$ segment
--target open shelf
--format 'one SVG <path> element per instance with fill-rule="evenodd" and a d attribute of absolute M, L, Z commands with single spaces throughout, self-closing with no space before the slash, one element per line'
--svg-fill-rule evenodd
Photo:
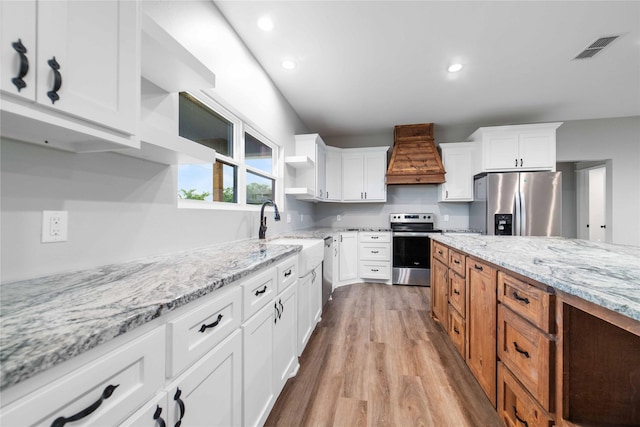
<path fill-rule="evenodd" d="M 299 199 L 312 199 L 315 197 L 314 190 L 306 187 L 289 187 L 285 189 L 285 195 L 291 195 L 295 196 Z"/>
<path fill-rule="evenodd" d="M 307 156 L 287 156 L 284 163 L 297 169 L 309 169 L 314 167 L 314 161 Z"/>

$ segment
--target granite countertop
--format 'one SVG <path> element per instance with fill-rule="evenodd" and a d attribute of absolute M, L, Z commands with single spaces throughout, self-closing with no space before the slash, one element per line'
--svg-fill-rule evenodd
<path fill-rule="evenodd" d="M 286 238 L 296 238 L 309 239 L 314 238 L 323 239 L 331 235 L 342 232 L 354 231 L 365 232 L 391 232 L 391 228 L 362 227 L 349 227 L 339 228 L 317 227 L 313 228 L 303 229 L 281 234 L 274 237 L 271 239 Z"/>
<path fill-rule="evenodd" d="M 433 239 L 489 262 L 525 276 L 568 294 L 576 296 L 618 313 L 640 321 L 640 247 L 617 245 L 557 237 L 474 236 L 457 235 L 433 235 Z"/>
<path fill-rule="evenodd" d="M 130 262 L 0 285 L 0 390 L 8 387 L 84 352 L 175 309 L 201 297 L 301 250 L 302 246 L 271 244 L 252 239 L 148 258 Z"/>

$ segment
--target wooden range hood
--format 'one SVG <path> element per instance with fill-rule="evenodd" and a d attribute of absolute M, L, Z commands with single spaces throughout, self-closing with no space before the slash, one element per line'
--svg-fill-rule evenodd
<path fill-rule="evenodd" d="M 398 125 L 394 127 L 394 143 L 391 157 L 386 176 L 386 185 L 401 184 L 439 184 L 445 182 L 445 171 L 441 159 L 434 142 L 433 135 L 433 122 L 424 124 Z"/>

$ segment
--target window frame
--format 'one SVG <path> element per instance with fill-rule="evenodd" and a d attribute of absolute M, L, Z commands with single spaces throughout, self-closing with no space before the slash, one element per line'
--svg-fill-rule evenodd
<path fill-rule="evenodd" d="M 282 206 L 284 195 L 282 159 L 283 151 L 282 147 L 267 136 L 245 118 L 232 112 L 218 101 L 212 98 L 210 94 L 203 92 L 185 91 L 215 113 L 231 123 L 233 127 L 233 150 L 234 156 L 230 157 L 216 152 L 216 162 L 219 160 L 230 165 L 237 167 L 237 184 L 236 203 L 217 201 L 206 201 L 181 199 L 176 195 L 178 208 L 195 209 L 234 210 L 259 211 L 262 206 L 255 204 L 247 204 L 246 199 L 247 172 L 270 179 L 274 180 L 274 200 L 277 205 Z M 267 173 L 263 170 L 245 164 L 245 132 L 272 149 L 272 174 Z M 176 169 L 176 185 L 179 179 L 179 171 Z M 272 210 L 272 206 L 267 209 Z"/>

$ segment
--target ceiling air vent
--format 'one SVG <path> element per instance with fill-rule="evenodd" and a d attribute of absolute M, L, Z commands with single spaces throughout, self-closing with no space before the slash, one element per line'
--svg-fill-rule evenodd
<path fill-rule="evenodd" d="M 592 43 L 584 50 L 577 55 L 574 59 L 583 59 L 590 58 L 594 56 L 599 52 L 609 45 L 616 39 L 620 36 L 608 36 L 606 37 L 602 37 L 598 39 Z"/>

